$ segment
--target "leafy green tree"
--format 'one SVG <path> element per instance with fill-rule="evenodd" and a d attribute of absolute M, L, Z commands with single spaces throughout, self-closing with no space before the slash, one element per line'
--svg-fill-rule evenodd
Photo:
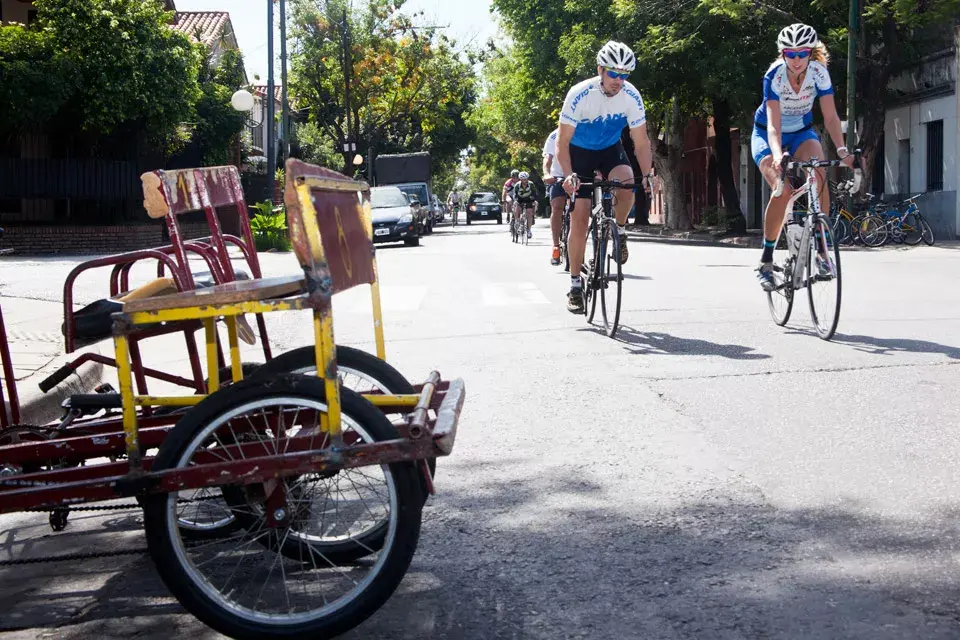
<path fill-rule="evenodd" d="M 110 134 L 123 125 L 140 124 L 155 141 L 168 138 L 181 122 L 192 121 L 193 108 L 200 96 L 198 77 L 202 49 L 190 42 L 187 36 L 169 28 L 170 13 L 164 11 L 160 3 L 137 0 L 36 0 L 38 20 L 30 29 L 39 29 L 47 42 L 72 63 L 73 77 L 61 115 L 71 118 L 83 131 Z"/>
<path fill-rule="evenodd" d="M 16 25 L 0 26 L 0 133 L 8 134 L 40 128 L 57 114 L 78 86 L 75 61 L 60 50 L 49 33 Z"/>
<path fill-rule="evenodd" d="M 466 123 L 466 113 L 475 100 L 475 80 L 470 57 L 466 59 L 455 50 L 456 43 L 440 33 L 438 29 L 418 25 L 414 17 L 401 12 L 403 1 L 370 0 L 360 7 L 349 10 L 343 0 L 293 0 L 293 45 L 291 84 L 300 108 L 313 128 L 308 135 L 314 137 L 309 146 L 318 152 L 327 146 L 319 144 L 315 134 L 323 135 L 334 148 L 346 138 L 356 134 L 358 150 L 362 155 L 425 150 L 430 152 L 435 164 L 443 167 L 467 145 L 471 132 Z M 344 12 L 349 31 L 349 55 L 344 59 Z M 353 153 L 343 154 L 344 170 L 351 172 Z M 345 76 L 350 78 L 350 109 L 347 113 Z"/>
<path fill-rule="evenodd" d="M 227 49 L 223 52 L 220 60 L 215 61 L 208 55 L 203 62 L 199 75 L 201 94 L 196 106 L 196 125 L 193 131 L 191 142 L 199 148 L 205 165 L 221 165 L 229 162 L 231 149 L 243 128 L 246 118 L 246 114 L 234 110 L 231 104 L 231 98 L 234 92 L 244 86 L 245 82 L 242 59 L 239 51 Z"/>

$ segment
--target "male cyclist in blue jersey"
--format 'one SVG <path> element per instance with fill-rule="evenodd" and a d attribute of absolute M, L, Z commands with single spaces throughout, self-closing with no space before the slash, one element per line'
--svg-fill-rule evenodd
<path fill-rule="evenodd" d="M 636 67 L 636 58 L 631 49 L 622 43 L 610 41 L 601 48 L 596 57 L 598 75 L 577 84 L 567 94 L 560 115 L 556 159 L 564 175 L 563 187 L 568 195 L 578 194 L 572 213 L 569 245 L 571 288 L 567 296 L 567 309 L 573 313 L 583 313 L 582 283 L 580 276 L 588 229 L 592 187 L 580 187 L 580 177 L 589 183 L 597 170 L 605 179 L 633 183 L 634 174 L 620 139 L 624 127 L 628 126 L 638 162 L 645 175 L 644 189 L 649 191 L 649 180 L 653 174 L 651 145 L 647 136 L 645 111 L 640 92 L 626 79 Z M 628 260 L 628 252 L 624 227 L 635 197 L 631 189 L 619 189 L 614 192 L 617 225 L 623 240 L 619 260 L 621 264 Z"/>
<path fill-rule="evenodd" d="M 785 27 L 779 34 L 777 43 L 780 56 L 771 65 L 763 78 L 763 101 L 756 111 L 752 140 L 752 152 L 754 160 L 772 190 L 776 190 L 781 179 L 780 170 L 783 157 L 791 155 L 799 160 L 826 159 L 817 134 L 812 128 L 814 102 L 818 97 L 826 129 L 835 145 L 842 162 L 852 168 L 854 157 L 843 144 L 842 125 L 834 102 L 834 91 L 827 67 L 829 56 L 813 27 L 797 23 Z M 765 212 L 763 253 L 757 270 L 759 283 L 764 290 L 771 291 L 777 287 L 773 272 L 773 252 L 783 224 L 787 204 L 793 192 L 791 183 L 786 180 L 780 197 L 771 197 Z M 824 169 L 817 169 L 817 181 L 821 188 L 819 195 L 821 211 L 829 211 L 829 192 Z M 831 276 L 829 260 L 818 258 L 817 264 L 821 277 Z"/>

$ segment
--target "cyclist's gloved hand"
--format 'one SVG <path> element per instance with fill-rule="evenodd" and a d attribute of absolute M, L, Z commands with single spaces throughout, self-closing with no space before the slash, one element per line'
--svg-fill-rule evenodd
<path fill-rule="evenodd" d="M 563 187 L 566 193 L 572 196 L 577 189 L 579 184 L 579 180 L 577 174 L 573 173 L 566 177 L 563 183 Z"/>

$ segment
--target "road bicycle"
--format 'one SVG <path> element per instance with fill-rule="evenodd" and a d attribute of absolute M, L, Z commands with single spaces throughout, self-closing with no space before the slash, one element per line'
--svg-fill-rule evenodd
<path fill-rule="evenodd" d="M 592 324 L 599 299 L 605 334 L 609 337 L 614 337 L 618 328 L 621 308 L 623 275 L 620 259 L 621 245 L 627 238 L 620 235 L 614 212 L 614 190 L 619 189 L 633 190 L 636 184 L 617 181 L 595 180 L 591 183 L 579 182 L 578 187 L 593 187 L 593 192 L 588 237 L 591 241 L 590 258 L 582 264 L 581 269 L 584 310 L 588 322 Z M 567 209 L 572 212 L 576 198 L 575 191 L 568 201 Z"/>
<path fill-rule="evenodd" d="M 807 288 L 811 316 L 818 336 L 825 340 L 831 339 L 835 333 L 839 320 L 841 304 L 841 268 L 839 246 L 828 215 L 821 210 L 817 189 L 817 168 L 846 166 L 839 160 L 829 161 L 813 158 L 807 161 L 795 161 L 785 154 L 780 168 L 781 178 L 772 196 L 777 197 L 782 194 L 788 170 L 802 170 L 806 175 L 806 179 L 789 199 L 786 210 L 786 220 L 775 247 L 773 265 L 776 287 L 767 293 L 769 309 L 775 323 L 783 327 L 789 319 L 793 307 L 795 291 Z M 863 177 L 860 162 L 861 151 L 857 149 L 854 153 L 854 178 L 849 193 L 858 192 Z M 794 202 L 805 196 L 809 199 L 807 211 L 793 211 Z"/>
<path fill-rule="evenodd" d="M 877 247 L 882 246 L 890 242 L 915 246 L 922 240 L 929 246 L 933 246 L 934 238 L 932 229 L 919 212 L 919 207 L 915 201 L 923 194 L 918 194 L 870 216 L 877 221 L 875 225 L 877 232 L 873 236 L 864 240 L 866 246 Z M 900 207 L 905 204 L 908 206 L 901 212 Z"/>

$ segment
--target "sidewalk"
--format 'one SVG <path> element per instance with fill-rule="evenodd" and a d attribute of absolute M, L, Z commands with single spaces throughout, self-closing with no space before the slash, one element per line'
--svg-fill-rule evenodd
<path fill-rule="evenodd" d="M 754 247 L 758 248 L 762 246 L 762 229 L 749 229 L 745 234 L 723 235 L 720 227 L 703 230 L 678 231 L 667 229 L 661 225 L 640 226 L 627 224 L 627 238 L 683 244 L 692 244 L 714 246 L 731 246 Z"/>
<path fill-rule="evenodd" d="M 21 410 L 21 424 L 43 424 L 60 418 L 62 414 L 61 404 L 70 394 L 89 393 L 100 383 L 103 375 L 103 366 L 97 363 L 86 363 L 57 387 L 45 394 L 38 387 L 39 383 L 65 364 L 77 358 L 82 353 L 64 354 L 64 338 L 61 332 L 63 317 L 62 304 L 46 301 L 0 296 L 0 300 Z M 110 353 L 110 342 L 86 348 L 83 352 Z M 4 386 L 4 400 L 10 404 Z"/>

